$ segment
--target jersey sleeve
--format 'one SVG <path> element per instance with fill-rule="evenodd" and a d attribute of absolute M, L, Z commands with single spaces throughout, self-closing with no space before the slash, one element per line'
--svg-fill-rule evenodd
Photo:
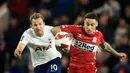
<path fill-rule="evenodd" d="M 53 27 L 54 26 L 47 26 L 47 27 L 50 31 Z"/>
<path fill-rule="evenodd" d="M 68 33 L 72 33 L 73 31 L 74 30 L 72 25 L 61 25 L 60 27 L 61 31 L 68 32 Z"/>
<path fill-rule="evenodd" d="M 20 43 L 22 43 L 26 45 L 27 45 L 27 44 L 29 41 L 29 34 L 25 31 L 22 35 L 20 39 Z"/>
<path fill-rule="evenodd" d="M 103 34 L 100 32 L 100 40 L 103 45 L 105 41 L 104 38 Z"/>

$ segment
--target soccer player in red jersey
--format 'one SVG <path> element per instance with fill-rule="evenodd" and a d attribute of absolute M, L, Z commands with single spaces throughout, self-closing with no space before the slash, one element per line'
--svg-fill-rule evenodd
<path fill-rule="evenodd" d="M 126 56 L 126 54 L 124 53 L 119 53 L 112 48 L 106 41 L 104 41 L 103 35 L 100 31 L 96 30 L 96 28 L 98 25 L 98 18 L 96 14 L 91 12 L 89 13 L 87 13 L 84 17 L 84 22 L 83 26 L 81 25 L 65 25 L 57 26 L 51 29 L 51 33 L 52 31 L 53 35 L 55 35 L 59 32 L 63 31 L 73 34 L 74 40 L 73 38 L 72 44 L 70 48 L 70 60 L 68 73 L 96 73 L 97 69 L 96 68 L 95 58 L 96 52 L 98 48 L 99 47 L 100 47 L 104 50 L 109 52 L 110 53 L 115 54 L 113 55 L 117 56 L 121 58 L 121 60 L 125 58 Z"/>

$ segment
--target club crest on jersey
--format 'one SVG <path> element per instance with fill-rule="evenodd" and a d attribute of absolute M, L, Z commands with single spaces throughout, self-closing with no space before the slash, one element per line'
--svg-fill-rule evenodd
<path fill-rule="evenodd" d="M 51 39 L 50 38 L 48 39 L 49 43 L 51 43 Z"/>
<path fill-rule="evenodd" d="M 20 41 L 22 41 L 24 37 L 23 35 L 20 39 Z"/>
<path fill-rule="evenodd" d="M 97 39 L 98 38 L 94 37 L 93 38 L 92 42 L 96 43 Z"/>

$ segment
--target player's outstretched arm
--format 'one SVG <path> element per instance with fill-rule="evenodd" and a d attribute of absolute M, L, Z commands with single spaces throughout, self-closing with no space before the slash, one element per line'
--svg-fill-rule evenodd
<path fill-rule="evenodd" d="M 14 52 L 14 55 L 19 59 L 23 58 L 21 57 L 23 56 L 21 56 L 24 49 L 26 45 L 24 45 L 24 44 L 19 42 L 18 46 L 17 47 Z"/>
<path fill-rule="evenodd" d="M 124 53 L 119 53 L 110 46 L 110 43 L 109 45 L 106 41 L 104 44 L 100 44 L 99 47 L 101 47 L 103 50 L 113 54 L 113 55 L 117 56 L 121 58 L 121 60 L 125 58 L 126 58 L 126 54 Z"/>
<path fill-rule="evenodd" d="M 51 31 L 54 36 L 59 32 L 61 32 L 60 26 L 56 26 L 55 28 L 54 26 L 51 30 Z"/>

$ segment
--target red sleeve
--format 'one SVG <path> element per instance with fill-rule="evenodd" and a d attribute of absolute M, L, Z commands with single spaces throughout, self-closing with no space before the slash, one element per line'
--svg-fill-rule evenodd
<path fill-rule="evenodd" d="M 104 38 L 103 34 L 100 32 L 100 40 L 103 45 L 105 41 Z"/>
<path fill-rule="evenodd" d="M 61 25 L 60 27 L 61 31 L 68 32 L 68 33 L 72 33 L 73 29 L 72 25 Z"/>

